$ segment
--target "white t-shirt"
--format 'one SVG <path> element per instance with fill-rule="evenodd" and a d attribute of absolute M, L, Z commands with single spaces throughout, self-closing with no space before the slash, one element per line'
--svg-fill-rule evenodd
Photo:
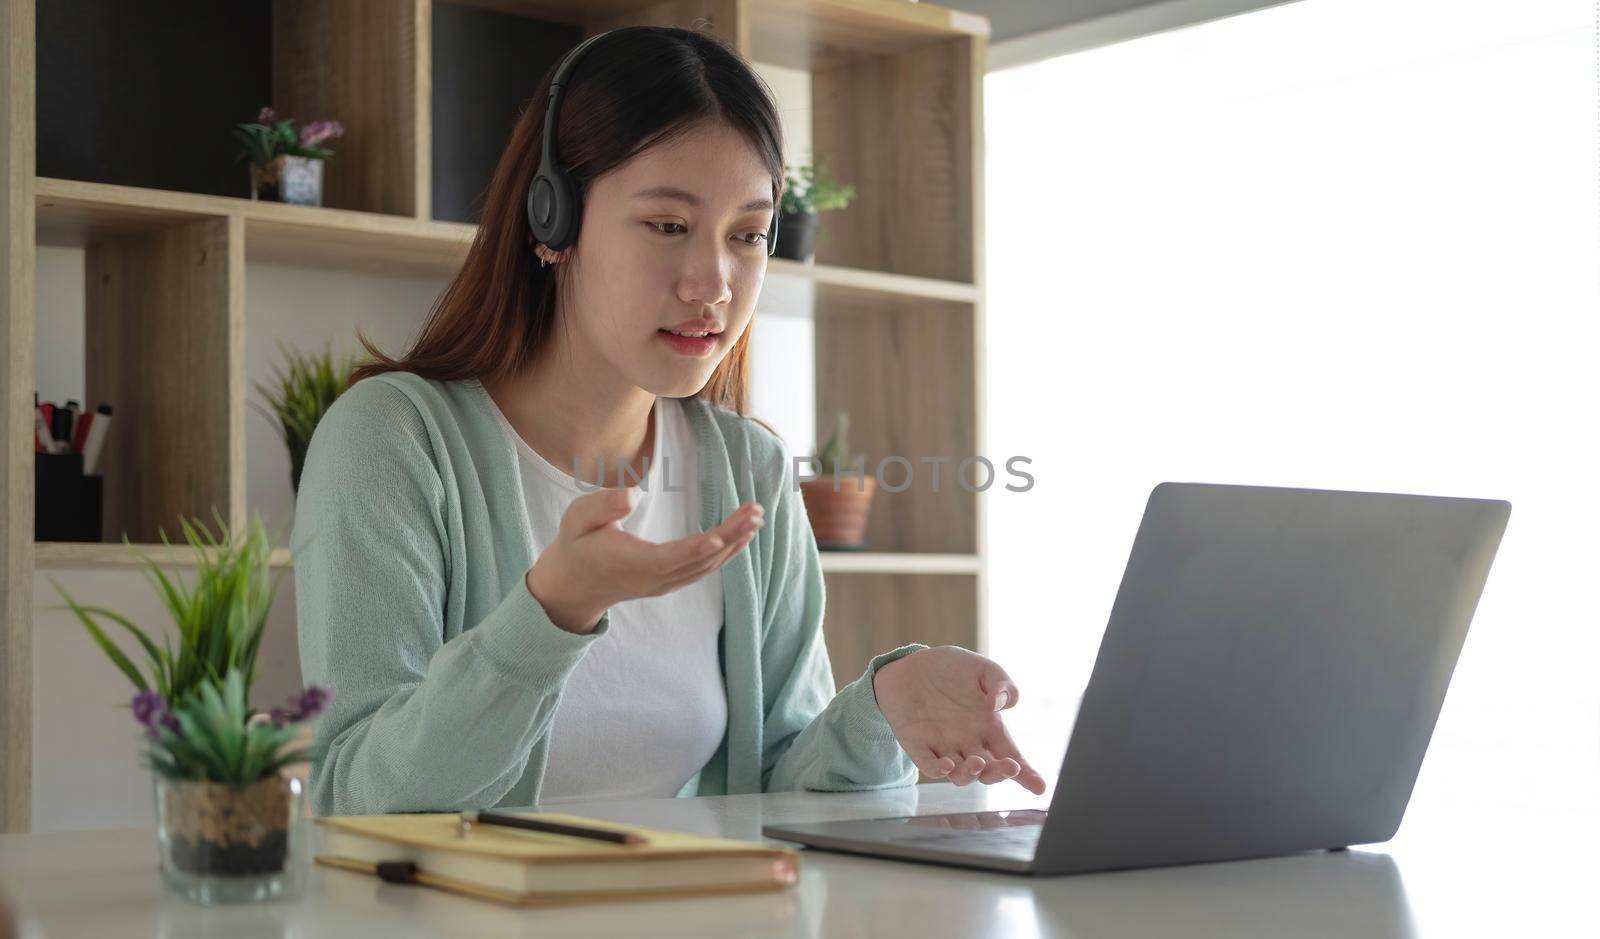
<path fill-rule="evenodd" d="M 672 797 L 704 766 L 721 742 L 727 725 L 727 700 L 717 649 L 724 618 L 721 571 L 715 571 L 671 593 L 621 602 L 610 608 L 611 625 L 606 634 L 593 643 L 568 678 L 550 730 L 548 762 L 541 789 L 541 803 L 561 799 Z M 700 504 L 694 429 L 680 400 L 658 396 L 650 415 L 655 424 L 654 449 L 633 511 L 619 523 L 624 530 L 654 543 L 674 540 L 699 531 Z M 527 445 L 496 406 L 495 413 L 516 447 L 536 552 L 553 541 L 563 513 L 575 498 L 594 490 L 595 465 L 578 467 L 583 486 L 574 480 L 572 467 L 556 468 Z"/>

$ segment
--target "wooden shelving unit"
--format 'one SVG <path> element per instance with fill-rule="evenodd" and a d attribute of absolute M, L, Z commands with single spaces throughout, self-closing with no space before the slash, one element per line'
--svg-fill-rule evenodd
<path fill-rule="evenodd" d="M 41 151 L 40 127 L 61 128 L 58 81 L 39 35 L 37 0 L 0 0 L 4 30 L 6 229 L 3 255 L 9 280 L 0 317 L 8 408 L 3 469 L 8 519 L 0 546 L 0 698 L 7 730 L 0 754 L 0 805 L 5 831 L 28 829 L 33 575 L 37 568 L 127 568 L 141 559 L 120 540 L 124 530 L 142 553 L 178 568 L 193 562 L 188 545 L 161 545 L 158 527 L 174 538 L 179 514 L 246 521 L 244 265 L 253 260 L 399 277 L 449 277 L 476 233 L 458 205 L 479 181 L 448 176 L 504 145 L 497 139 L 435 139 L 434 123 L 453 115 L 451 97 L 475 94 L 460 74 L 440 72 L 477 51 L 459 44 L 485 27 L 523 38 L 528 89 L 562 51 L 596 31 L 634 23 L 708 27 L 756 62 L 810 72 L 812 152 L 858 191 L 849 209 L 828 215 L 815 264 L 770 260 L 767 289 L 791 278 L 813 296 L 818 423 L 842 408 L 852 415 L 852 445 L 873 459 L 899 454 L 919 469 L 913 486 L 876 499 L 868 532 L 872 553 L 825 552 L 828 644 L 840 684 L 853 679 L 871 654 L 911 640 L 986 650 L 982 499 L 955 482 L 956 463 L 983 450 L 982 97 L 989 23 L 982 17 L 904 0 L 263 0 L 254 15 L 270 20 L 271 39 L 236 54 L 281 112 L 336 116 L 347 128 L 321 208 L 258 202 L 197 184 L 195 192 L 153 185 L 138 164 L 72 178 L 50 171 L 61 143 Z M 85 318 L 94 339 L 84 350 L 89 399 L 117 402 L 119 425 L 139 427 L 138 444 L 106 451 L 106 544 L 33 542 L 32 400 L 37 245 L 77 246 L 85 249 Z M 929 486 L 921 458 L 944 459 L 940 491 Z M 71 0 L 126 17 L 116 0 Z M 60 165 L 113 165 L 87 158 Z"/>
<path fill-rule="evenodd" d="M 135 545 L 62 542 L 35 542 L 34 556 L 36 568 L 125 568 L 143 565 L 145 557 L 167 566 L 182 568 L 194 565 L 193 551 L 185 544 L 139 544 Z M 921 554 L 905 552 L 822 552 L 822 568 L 825 573 L 890 574 L 979 574 L 981 567 L 980 558 L 970 554 Z M 273 567 L 291 567 L 290 549 L 278 548 L 271 553 L 270 562 Z"/>
<path fill-rule="evenodd" d="M 34 184 L 37 219 L 36 244 L 83 247 L 122 237 L 138 237 L 200 221 L 237 218 L 243 226 L 246 260 L 384 274 L 403 271 L 409 276 L 449 276 L 459 266 L 475 233 L 475 225 L 321 207 L 309 207 L 38 176 Z M 972 283 L 773 258 L 768 261 L 768 279 L 805 278 L 832 295 L 866 305 L 875 297 L 887 302 L 920 299 L 976 303 L 979 289 Z"/>

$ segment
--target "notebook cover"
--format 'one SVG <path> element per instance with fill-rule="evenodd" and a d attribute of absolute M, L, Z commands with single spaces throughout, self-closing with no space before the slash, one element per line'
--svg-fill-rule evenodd
<path fill-rule="evenodd" d="M 487 824 L 475 824 L 466 838 L 457 838 L 458 813 L 409 813 L 319 817 L 314 820 L 318 825 L 411 846 L 483 856 L 517 859 L 530 864 L 684 859 L 711 856 L 747 856 L 798 859 L 796 849 L 761 843 L 709 837 L 551 812 L 513 812 L 508 814 L 605 830 L 638 834 L 648 839 L 646 844 L 625 845 L 555 833 L 537 832 Z"/>
<path fill-rule="evenodd" d="M 656 899 L 779 890 L 798 882 L 799 855 L 795 848 L 708 837 L 557 813 L 524 812 L 512 814 L 615 831 L 637 833 L 649 839 L 645 844 L 625 845 L 557 834 L 479 824 L 463 840 L 457 837 L 458 812 L 319 817 L 315 822 L 326 827 L 418 848 L 504 858 L 527 864 L 656 860 L 666 861 L 710 857 L 745 856 L 773 859 L 773 879 L 766 882 L 537 894 L 528 895 L 475 884 L 416 870 L 415 882 L 422 885 L 519 906 L 561 905 L 616 899 Z M 376 863 L 318 853 L 314 860 L 323 865 L 376 875 Z"/>
<path fill-rule="evenodd" d="M 652 900 L 777 891 L 792 886 L 794 881 L 785 882 L 777 880 L 765 883 L 709 885 L 690 887 L 572 893 L 526 895 L 453 880 L 417 870 L 414 876 L 416 884 L 520 907 L 535 907 L 569 905 L 615 900 Z M 327 866 L 376 875 L 376 864 L 320 854 L 315 857 L 316 862 Z M 798 879 L 798 872 L 796 868 L 793 875 Z"/>

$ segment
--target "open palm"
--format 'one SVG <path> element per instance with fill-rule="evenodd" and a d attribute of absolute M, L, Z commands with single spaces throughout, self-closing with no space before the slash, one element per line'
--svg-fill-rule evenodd
<path fill-rule="evenodd" d="M 958 646 L 947 645 L 917 651 L 880 667 L 873 680 L 879 707 L 903 749 L 926 776 L 946 777 L 957 786 L 976 780 L 988 785 L 1012 778 L 1034 794 L 1043 794 L 1047 782 L 1023 757 L 1004 726 L 1001 714 L 1018 701 L 1019 689 L 997 662 Z"/>

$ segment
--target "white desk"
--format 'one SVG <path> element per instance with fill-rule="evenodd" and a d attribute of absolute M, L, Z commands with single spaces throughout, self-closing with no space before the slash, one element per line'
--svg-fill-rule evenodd
<path fill-rule="evenodd" d="M 1035 935 L 1143 937 L 1569 935 L 1600 935 L 1591 895 L 1600 883 L 1593 793 L 1581 812 L 1555 804 L 1503 803 L 1489 813 L 1477 799 L 1438 800 L 1423 812 L 1415 804 L 1396 840 L 1375 848 L 1274 859 L 1053 878 L 1030 878 L 803 850 L 800 885 L 786 891 L 757 895 L 528 910 L 516 909 L 314 865 L 304 895 L 297 900 L 236 907 L 200 908 L 161 892 L 151 829 L 0 836 L 0 884 L 38 919 L 50 939 L 115 936 L 340 937 L 574 936 L 1023 937 Z M 545 808 L 652 826 L 756 840 L 764 822 L 1048 806 L 1048 800 L 1007 783 L 991 787 L 937 784 L 868 793 L 783 793 L 706 798 L 546 804 Z"/>

